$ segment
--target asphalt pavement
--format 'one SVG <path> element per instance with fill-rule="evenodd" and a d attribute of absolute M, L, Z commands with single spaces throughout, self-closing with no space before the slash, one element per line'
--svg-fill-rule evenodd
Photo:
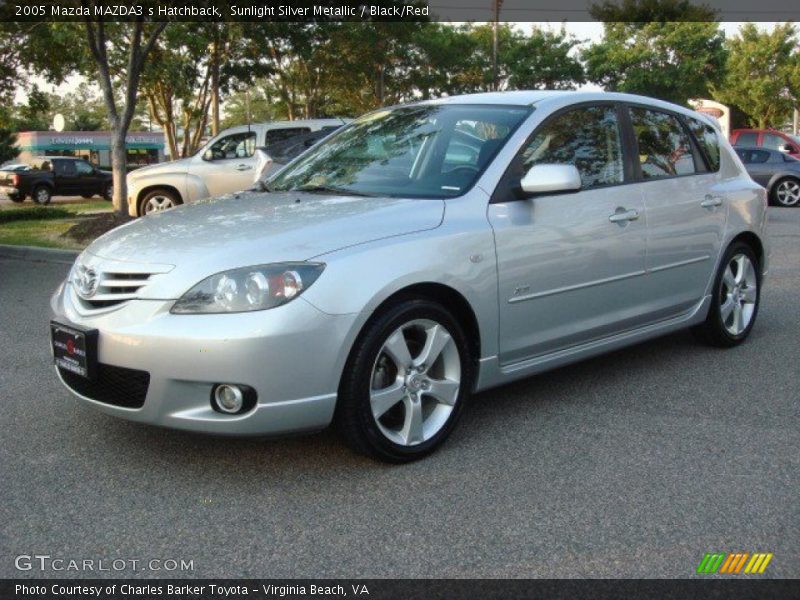
<path fill-rule="evenodd" d="M 692 577 L 705 552 L 770 552 L 775 555 L 763 576 L 800 578 L 800 209 L 771 208 L 772 266 L 755 329 L 747 343 L 730 350 L 710 349 L 684 331 L 476 396 L 451 440 L 434 456 L 407 466 L 386 466 L 350 453 L 331 432 L 275 441 L 203 437 L 116 420 L 79 404 L 58 382 L 51 366 L 48 344 L 49 295 L 66 273 L 67 265 L 0 258 L 0 401 L 0 577 L 120 576 L 155 577 Z M 17 570 L 15 557 L 40 554 L 68 560 L 127 560 L 122 571 Z M 142 566 L 152 559 L 192 561 L 192 570 L 183 571 L 151 570 Z"/>

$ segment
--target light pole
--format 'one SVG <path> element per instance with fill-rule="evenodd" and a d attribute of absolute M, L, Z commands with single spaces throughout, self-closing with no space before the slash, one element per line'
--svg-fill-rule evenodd
<path fill-rule="evenodd" d="M 498 88 L 498 26 L 500 9 L 504 0 L 493 0 L 493 6 L 494 15 L 493 24 L 493 37 L 492 60 L 492 88 L 495 92 Z"/>

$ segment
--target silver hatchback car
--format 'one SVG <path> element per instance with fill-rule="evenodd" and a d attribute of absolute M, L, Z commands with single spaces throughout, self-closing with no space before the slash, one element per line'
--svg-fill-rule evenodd
<path fill-rule="evenodd" d="M 391 463 L 412 460 L 430 453 L 449 436 L 472 393 L 690 326 L 702 340 L 721 347 L 742 343 L 754 325 L 768 259 L 765 190 L 750 179 L 739 159 L 709 119 L 685 108 L 640 96 L 601 93 L 524 91 L 461 96 L 377 110 L 360 118 L 292 161 L 267 183 L 267 190 L 222 197 L 139 219 L 98 238 L 81 255 L 53 297 L 52 346 L 58 377 L 81 400 L 107 413 L 140 422 L 213 434 L 266 435 L 318 430 L 334 422 L 354 449 Z"/>

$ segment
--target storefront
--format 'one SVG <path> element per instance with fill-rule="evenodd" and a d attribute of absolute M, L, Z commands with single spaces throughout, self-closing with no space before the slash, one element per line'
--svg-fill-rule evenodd
<path fill-rule="evenodd" d="M 96 166 L 110 169 L 111 161 L 110 151 L 112 138 L 111 132 L 76 132 L 35 131 L 31 132 L 19 132 L 17 144 L 21 151 L 18 159 L 24 162 L 35 156 L 72 156 L 84 158 Z M 164 139 L 162 133 L 138 132 L 129 134 L 126 139 L 127 158 L 129 167 L 135 167 L 164 161 Z"/>

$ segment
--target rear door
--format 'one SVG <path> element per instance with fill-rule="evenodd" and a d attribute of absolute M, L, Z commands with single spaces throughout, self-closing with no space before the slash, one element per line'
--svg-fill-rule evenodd
<path fill-rule="evenodd" d="M 630 118 L 639 159 L 636 166 L 640 173 L 648 222 L 647 257 L 647 293 L 652 298 L 650 312 L 666 318 L 686 312 L 703 298 L 721 245 L 726 219 L 726 194 L 724 184 L 719 174 L 720 158 L 718 134 L 712 126 L 697 119 L 680 117 L 674 113 L 644 106 L 629 106 Z"/>
<path fill-rule="evenodd" d="M 495 234 L 498 269 L 498 285 L 500 312 L 500 361 L 506 364 L 549 353 L 641 325 L 647 318 L 642 312 L 643 301 L 637 284 L 645 273 L 646 220 L 640 184 L 630 182 L 630 169 L 625 166 L 625 147 L 617 104 L 603 103 L 570 108 L 551 117 L 538 127 L 509 168 L 494 195 L 488 211 L 488 217 Z M 534 164 L 574 164 L 581 174 L 583 188 L 575 193 L 543 195 L 521 200 L 513 192 L 520 179 Z"/>

